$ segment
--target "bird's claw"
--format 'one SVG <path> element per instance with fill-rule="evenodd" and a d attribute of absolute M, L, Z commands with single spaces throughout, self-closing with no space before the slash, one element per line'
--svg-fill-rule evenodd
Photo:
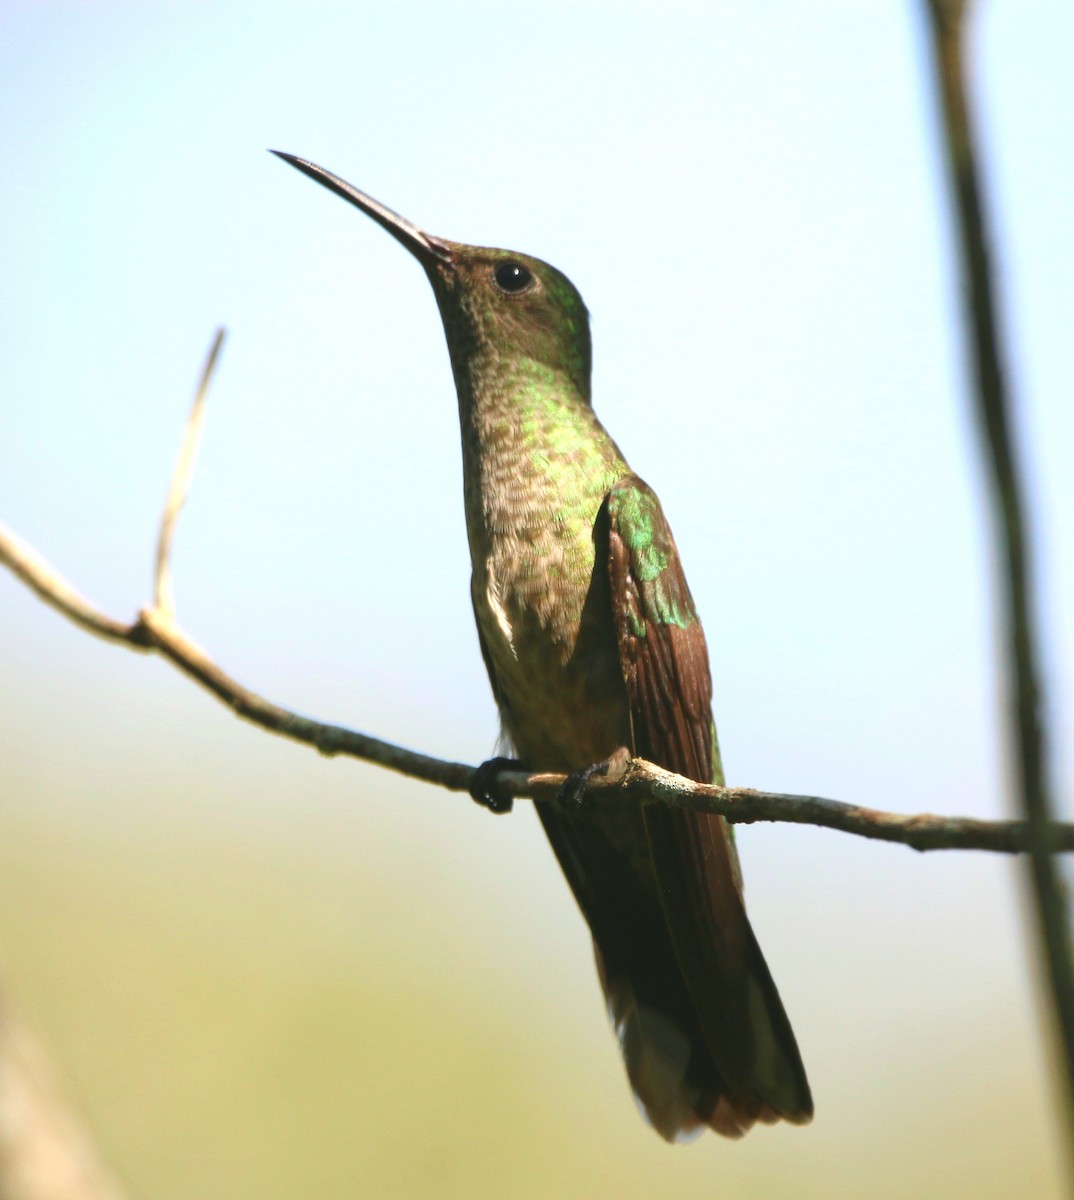
<path fill-rule="evenodd" d="M 585 804 L 585 794 L 590 780 L 595 776 L 619 779 L 623 777 L 631 756 L 627 747 L 620 747 L 607 758 L 589 765 L 568 775 L 557 796 L 558 803 L 568 808 L 579 809 Z"/>
<path fill-rule="evenodd" d="M 474 771 L 469 788 L 470 795 L 479 804 L 495 814 L 503 814 L 511 812 L 513 807 L 513 798 L 504 792 L 497 779 L 501 772 L 511 770 L 525 770 L 524 765 L 519 760 L 506 757 L 495 757 L 479 765 Z"/>

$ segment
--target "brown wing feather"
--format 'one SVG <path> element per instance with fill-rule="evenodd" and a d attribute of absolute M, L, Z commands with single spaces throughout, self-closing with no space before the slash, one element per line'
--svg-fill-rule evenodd
<path fill-rule="evenodd" d="M 745 913 L 737 858 L 728 826 L 721 818 L 653 805 L 646 808 L 644 818 L 666 926 L 707 1047 L 725 1084 L 711 1114 L 700 1114 L 722 1132 L 744 1132 L 756 1119 L 808 1121 L 812 1114 L 812 1100 L 791 1027 Z M 700 782 L 722 781 L 711 711 L 711 685 L 706 644 L 670 530 L 654 494 L 641 480 L 631 476 L 617 484 L 608 497 L 608 549 L 612 602 L 631 715 L 635 754 Z"/>

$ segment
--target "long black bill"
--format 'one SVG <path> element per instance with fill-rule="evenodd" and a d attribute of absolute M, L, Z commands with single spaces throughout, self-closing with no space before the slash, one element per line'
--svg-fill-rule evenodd
<path fill-rule="evenodd" d="M 309 161 L 284 152 L 271 150 L 272 153 L 360 209 L 378 223 L 422 261 L 434 260 L 444 262 L 452 261 L 450 244 L 428 234 L 392 210 L 325 169 Z"/>

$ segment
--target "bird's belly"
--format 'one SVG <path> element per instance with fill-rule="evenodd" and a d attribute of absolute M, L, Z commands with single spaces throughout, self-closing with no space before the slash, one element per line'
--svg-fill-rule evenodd
<path fill-rule="evenodd" d="M 534 771 L 572 772 L 609 756 L 617 747 L 630 744 L 630 723 L 618 652 L 608 609 L 604 623 L 591 618 L 584 603 L 578 603 L 576 613 L 548 622 L 543 615 L 503 598 L 474 600 L 505 731 L 519 757 Z"/>
<path fill-rule="evenodd" d="M 575 637 L 564 637 L 562 628 L 544 629 L 532 615 L 517 614 L 510 623 L 502 606 L 490 605 L 483 616 L 481 603 L 475 603 L 505 734 L 517 755 L 532 771 L 569 774 L 607 758 L 619 747 L 633 748 L 630 718 L 618 649 L 608 607 L 606 623 L 590 619 L 583 603 Z M 645 889 L 658 904 L 657 886 L 642 811 L 589 805 L 570 815 L 538 804 L 553 846 L 584 912 L 589 883 L 579 892 L 580 882 L 595 870 L 604 880 L 626 871 L 632 887 Z"/>

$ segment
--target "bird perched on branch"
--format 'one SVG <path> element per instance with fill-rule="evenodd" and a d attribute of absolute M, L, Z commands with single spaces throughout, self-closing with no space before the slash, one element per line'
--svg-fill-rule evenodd
<path fill-rule="evenodd" d="M 539 803 L 539 817 L 593 936 L 599 975 L 636 1098 L 657 1132 L 671 1141 L 707 1126 L 726 1136 L 739 1137 L 757 1121 L 809 1122 L 813 1103 L 793 1033 L 744 909 L 741 876 L 731 830 L 721 817 L 655 805 L 586 805 L 585 786 L 594 773 L 616 773 L 634 755 L 700 782 L 724 782 L 714 724 L 706 643 L 670 529 L 654 492 L 635 475 L 595 415 L 590 396 L 591 347 L 587 309 L 573 284 L 555 268 L 526 254 L 461 244 L 432 236 L 323 168 L 282 152 L 281 158 L 362 210 L 411 251 L 429 277 L 443 321 L 458 395 L 462 437 L 466 519 L 472 563 L 472 598 L 481 647 L 506 736 L 525 769 L 569 775 L 560 803 Z M 496 773 L 513 760 L 493 759 L 477 772 L 474 797 L 497 812 L 511 807 L 496 787 Z"/>

